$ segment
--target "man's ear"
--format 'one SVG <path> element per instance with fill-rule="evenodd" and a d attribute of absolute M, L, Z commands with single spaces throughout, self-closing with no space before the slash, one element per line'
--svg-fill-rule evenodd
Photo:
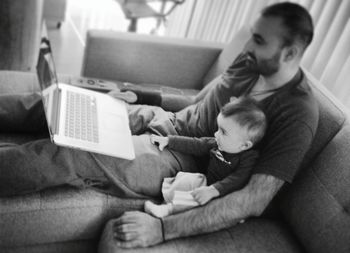
<path fill-rule="evenodd" d="M 291 46 L 286 48 L 284 59 L 286 61 L 290 61 L 294 59 L 298 56 L 299 52 L 299 48 L 295 45 L 293 45 Z"/>
<path fill-rule="evenodd" d="M 241 149 L 241 151 L 244 151 L 250 149 L 253 145 L 253 144 L 249 139 L 247 142 L 246 140 L 243 144 L 242 142 Z"/>

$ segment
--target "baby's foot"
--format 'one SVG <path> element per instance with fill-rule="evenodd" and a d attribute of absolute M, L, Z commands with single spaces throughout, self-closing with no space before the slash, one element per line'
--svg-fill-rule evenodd
<path fill-rule="evenodd" d="M 171 204 L 167 204 L 157 205 L 150 201 L 146 201 L 144 205 L 144 211 L 156 217 L 161 218 L 167 216 L 171 214 Z"/>

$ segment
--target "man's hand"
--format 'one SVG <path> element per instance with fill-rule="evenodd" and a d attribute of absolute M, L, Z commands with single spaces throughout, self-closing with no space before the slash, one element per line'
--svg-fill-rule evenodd
<path fill-rule="evenodd" d="M 114 237 L 117 242 L 116 243 L 118 247 L 126 248 L 141 247 L 145 247 L 154 245 L 163 242 L 163 236 L 162 227 L 160 219 L 154 217 L 146 213 L 137 211 L 130 212 L 126 212 L 115 221 L 112 228 L 114 233 Z"/>
<path fill-rule="evenodd" d="M 219 191 L 213 186 L 202 186 L 204 187 L 200 187 L 192 191 L 192 195 L 195 200 L 201 205 L 203 205 L 210 201 L 213 198 L 219 196 Z"/>
<path fill-rule="evenodd" d="M 166 146 L 167 146 L 169 142 L 169 138 L 168 137 L 158 136 L 153 134 L 150 136 L 150 140 L 152 144 L 157 145 L 158 145 L 159 150 L 162 151 L 163 151 Z"/>
<path fill-rule="evenodd" d="M 134 92 L 130 91 L 121 92 L 119 89 L 116 89 L 111 91 L 107 94 L 113 97 L 124 101 L 131 104 L 136 102 L 138 98 L 137 99 L 137 95 Z"/>

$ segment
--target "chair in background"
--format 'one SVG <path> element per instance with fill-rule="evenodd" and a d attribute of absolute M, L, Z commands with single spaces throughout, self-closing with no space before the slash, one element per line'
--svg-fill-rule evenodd
<path fill-rule="evenodd" d="M 162 23 L 166 21 L 166 17 L 180 4 L 181 4 L 185 1 L 183 0 L 128 0 L 116 0 L 120 5 L 123 12 L 126 18 L 130 20 L 130 23 L 128 29 L 129 32 L 137 32 L 137 25 L 138 19 L 143 18 L 147 18 L 152 17 L 157 19 L 156 27 L 151 31 L 152 34 L 156 34 Z M 151 2 L 160 2 L 161 4 L 160 10 L 155 10 L 149 3 Z M 166 8 L 167 6 L 167 2 L 171 4 L 170 8 Z"/>

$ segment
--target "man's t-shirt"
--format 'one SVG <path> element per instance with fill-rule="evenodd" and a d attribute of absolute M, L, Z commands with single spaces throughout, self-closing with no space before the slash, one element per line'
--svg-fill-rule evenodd
<path fill-rule="evenodd" d="M 318 107 L 315 99 L 304 75 L 301 68 L 294 78 L 270 96 L 259 102 L 267 117 L 268 123 L 268 127 L 265 136 L 258 147 L 260 152 L 260 156 L 254 168 L 253 173 L 259 173 L 272 175 L 287 182 L 291 182 L 295 176 L 304 157 L 311 144 L 317 128 L 318 122 Z M 216 118 L 224 104 L 228 102 L 232 96 L 237 97 L 247 95 L 257 81 L 259 76 L 250 72 L 246 67 L 244 56 L 240 55 L 224 74 L 217 79 L 218 84 L 209 92 L 203 100 L 196 104 L 188 107 L 175 114 L 175 125 L 176 129 L 180 135 L 199 137 L 204 136 L 213 136 L 217 128 Z"/>

